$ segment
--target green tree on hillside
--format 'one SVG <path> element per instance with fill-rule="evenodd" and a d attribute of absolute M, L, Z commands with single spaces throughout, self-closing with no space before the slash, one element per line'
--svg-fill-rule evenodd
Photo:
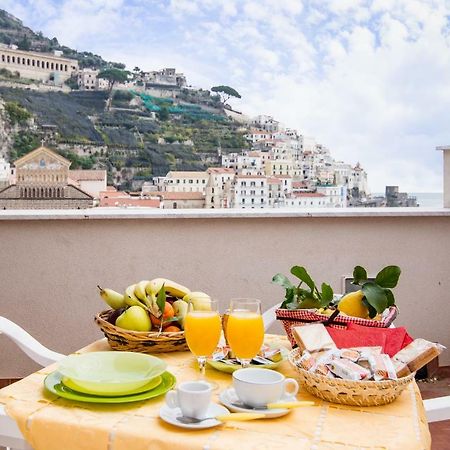
<path fill-rule="evenodd" d="M 224 104 L 228 101 L 230 97 L 241 98 L 241 95 L 233 88 L 229 86 L 221 85 L 219 86 L 215 86 L 211 88 L 211 92 L 216 92 L 220 97 L 223 104 Z"/>
<path fill-rule="evenodd" d="M 122 83 L 126 81 L 128 77 L 129 72 L 121 69 L 113 68 L 109 68 L 99 72 L 98 78 L 102 78 L 108 80 L 108 98 L 106 102 L 105 109 L 107 111 L 110 109 L 112 101 L 112 91 L 114 86 L 117 82 Z"/>
<path fill-rule="evenodd" d="M 29 39 L 28 39 L 26 35 L 24 35 L 22 39 L 18 42 L 18 49 L 20 50 L 29 51 L 31 47 L 31 43 Z"/>

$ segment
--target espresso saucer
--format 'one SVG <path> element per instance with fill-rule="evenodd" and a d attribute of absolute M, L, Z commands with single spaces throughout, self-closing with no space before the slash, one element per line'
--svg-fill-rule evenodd
<path fill-rule="evenodd" d="M 228 414 L 231 413 L 223 406 L 215 403 L 211 403 L 206 412 L 204 417 L 214 417 L 197 423 L 188 424 L 180 422 L 177 418 L 182 415 L 181 408 L 171 408 L 167 405 L 162 406 L 159 412 L 160 418 L 166 422 L 175 426 L 188 429 L 204 429 L 213 427 L 223 424 L 214 418 L 216 416 Z"/>
<path fill-rule="evenodd" d="M 262 408 L 253 408 L 245 405 L 238 397 L 236 393 L 234 388 L 230 387 L 231 388 L 226 389 L 220 393 L 219 398 L 221 403 L 232 412 L 256 412 L 260 413 L 265 414 L 267 418 L 274 418 L 284 416 L 290 412 L 290 408 L 278 408 L 274 409 Z M 284 395 L 280 400 L 280 402 L 289 402 L 296 401 L 295 396 Z"/>

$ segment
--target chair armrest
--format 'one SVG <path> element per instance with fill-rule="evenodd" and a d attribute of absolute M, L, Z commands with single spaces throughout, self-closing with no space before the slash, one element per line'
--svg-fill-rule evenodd
<path fill-rule="evenodd" d="M 66 356 L 53 351 L 52 351 L 40 343 L 22 328 L 13 322 L 5 318 L 0 316 L 0 333 L 3 333 L 16 343 L 29 357 L 42 366 L 46 366 L 60 360 Z"/>
<path fill-rule="evenodd" d="M 275 312 L 281 305 L 281 303 L 278 303 L 263 313 L 262 315 L 264 326 L 264 330 L 267 331 L 270 327 L 270 326 L 274 324 L 276 320 L 276 316 Z"/>

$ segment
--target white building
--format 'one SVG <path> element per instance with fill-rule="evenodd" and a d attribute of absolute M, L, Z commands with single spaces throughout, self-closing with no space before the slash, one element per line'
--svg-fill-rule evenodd
<path fill-rule="evenodd" d="M 318 185 L 316 187 L 317 193 L 323 194 L 326 197 L 327 207 L 347 207 L 347 190 L 346 186 L 342 185 Z"/>
<path fill-rule="evenodd" d="M 233 201 L 232 195 L 233 193 L 233 186 L 235 175 L 235 171 L 230 168 L 209 168 L 207 171 L 209 177 L 206 188 L 205 205 L 206 208 L 230 208 Z"/>
<path fill-rule="evenodd" d="M 100 192 L 103 192 L 107 190 L 107 174 L 106 170 L 69 170 L 69 182 L 75 186 L 86 192 L 96 199 L 100 199 Z"/>
<path fill-rule="evenodd" d="M 252 120 L 252 124 L 261 129 L 264 130 L 271 132 L 277 132 L 284 128 L 280 122 L 275 120 L 272 116 L 264 115 L 258 115 Z"/>
<path fill-rule="evenodd" d="M 321 193 L 315 192 L 296 192 L 286 197 L 284 207 L 291 208 L 323 208 L 327 207 L 327 200 L 326 195 Z"/>
<path fill-rule="evenodd" d="M 204 195 L 206 192 L 206 187 L 209 177 L 208 172 L 188 171 L 169 171 L 163 182 L 163 191 L 170 192 L 200 192 Z"/>
<path fill-rule="evenodd" d="M 263 175 L 237 175 L 235 178 L 233 208 L 243 208 L 247 209 L 264 208 L 268 206 L 268 197 L 267 178 Z"/>
<path fill-rule="evenodd" d="M 99 70 L 92 69 L 88 68 L 84 68 L 77 73 L 77 80 L 78 86 L 80 90 L 106 90 L 109 84 L 107 80 L 100 78 L 98 78 Z"/>
<path fill-rule="evenodd" d="M 10 164 L 2 157 L 0 157 L 0 189 L 2 189 L 9 186 L 10 185 L 11 171 Z"/>

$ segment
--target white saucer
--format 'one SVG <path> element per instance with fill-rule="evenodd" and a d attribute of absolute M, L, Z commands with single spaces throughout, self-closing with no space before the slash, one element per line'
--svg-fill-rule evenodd
<path fill-rule="evenodd" d="M 230 387 L 220 393 L 219 398 L 222 404 L 226 406 L 230 411 L 235 412 L 256 412 L 260 413 L 265 414 L 267 418 L 274 418 L 284 416 L 290 412 L 290 408 L 279 408 L 273 409 L 261 408 L 257 408 L 246 407 L 239 399 L 236 393 L 234 388 Z M 296 401 L 296 398 L 294 396 L 284 395 L 280 400 L 280 402 L 289 402 Z M 241 406 L 236 405 L 232 403 L 238 403 L 243 405 Z"/>
<path fill-rule="evenodd" d="M 164 405 L 159 412 L 161 419 L 168 423 L 178 427 L 190 429 L 202 429 L 214 427 L 223 423 L 215 419 L 208 419 L 198 423 L 190 424 L 186 424 L 181 422 L 176 419 L 182 415 L 180 408 L 171 408 L 167 405 Z M 220 415 L 230 414 L 229 410 L 225 408 L 225 407 L 215 403 L 211 403 L 206 413 L 205 412 L 205 417 L 214 417 Z"/>

